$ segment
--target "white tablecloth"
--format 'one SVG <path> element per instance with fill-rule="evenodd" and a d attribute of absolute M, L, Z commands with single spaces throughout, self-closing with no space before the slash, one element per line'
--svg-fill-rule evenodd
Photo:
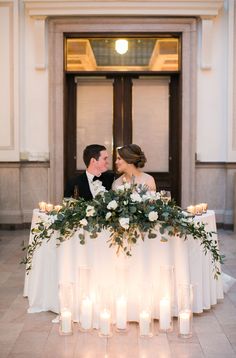
<path fill-rule="evenodd" d="M 132 248 L 132 257 L 126 257 L 122 254 L 117 256 L 114 248 L 109 248 L 107 241 L 109 234 L 106 230 L 100 233 L 98 239 L 90 239 L 86 232 L 86 245 L 81 245 L 78 238 L 79 230 L 71 239 L 56 247 L 56 232 L 52 237 L 50 241 L 45 243 L 35 252 L 32 269 L 25 279 L 24 296 L 28 296 L 29 302 L 28 312 L 52 311 L 58 313 L 59 309 L 58 286 L 60 282 L 72 282 L 78 285 L 80 266 L 86 266 L 91 268 L 91 287 L 109 287 L 111 291 L 115 292 L 118 280 L 122 272 L 125 274 L 128 296 L 128 320 L 138 320 L 137 302 L 139 293 L 144 284 L 153 286 L 154 307 L 158 299 L 161 282 L 160 267 L 169 265 L 174 267 L 174 313 L 177 314 L 177 286 L 182 283 L 192 283 L 194 291 L 194 297 L 193 312 L 199 313 L 217 303 L 217 299 L 223 299 L 222 279 L 215 280 L 214 277 L 210 254 L 205 255 L 198 241 L 190 237 L 186 241 L 177 237 L 170 237 L 168 242 L 161 242 L 159 233 L 157 231 L 157 238 L 141 240 Z M 207 229 L 216 231 L 215 215 L 213 211 L 208 211 L 207 214 L 195 218 L 195 220 L 207 223 Z M 32 223 L 32 228 L 41 219 L 45 219 L 45 215 L 34 209 Z M 155 317 L 159 318 L 158 307 L 155 312 Z M 29 241 L 33 239 L 31 233 Z"/>

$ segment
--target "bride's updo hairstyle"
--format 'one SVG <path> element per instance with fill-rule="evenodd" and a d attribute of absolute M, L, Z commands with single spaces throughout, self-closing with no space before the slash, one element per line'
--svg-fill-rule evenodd
<path fill-rule="evenodd" d="M 147 161 L 144 153 L 138 145 L 134 144 L 130 144 L 122 147 L 119 147 L 117 150 L 121 158 L 127 162 L 129 164 L 133 164 L 135 167 L 139 168 L 143 168 L 146 162 Z"/>

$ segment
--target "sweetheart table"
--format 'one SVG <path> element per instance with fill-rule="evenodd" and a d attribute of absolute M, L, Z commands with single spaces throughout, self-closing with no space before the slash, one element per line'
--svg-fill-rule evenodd
<path fill-rule="evenodd" d="M 200 313 L 205 309 L 210 309 L 219 299 L 223 299 L 223 288 L 221 276 L 216 281 L 214 277 L 210 254 L 205 255 L 199 242 L 189 236 L 186 241 L 178 237 L 169 237 L 167 242 L 162 242 L 160 232 L 156 231 L 157 237 L 153 239 L 138 240 L 137 244 L 132 247 L 132 257 L 126 257 L 122 254 L 117 256 L 114 248 L 109 248 L 107 241 L 109 237 L 109 232 L 105 230 L 100 233 L 96 239 L 91 239 L 85 231 L 86 245 L 80 245 L 78 237 L 82 229 L 75 232 L 74 236 L 57 247 L 57 233 L 54 233 L 49 241 L 44 243 L 36 251 L 33 258 L 32 269 L 25 277 L 24 295 L 29 301 L 28 313 L 47 311 L 59 312 L 59 306 L 58 287 L 59 283 L 73 282 L 76 288 L 79 283 L 79 268 L 84 267 L 90 267 L 90 283 L 92 288 L 106 287 L 115 292 L 120 275 L 123 273 L 128 294 L 128 321 L 138 321 L 137 297 L 145 285 L 153 288 L 153 303 L 157 302 L 162 278 L 160 274 L 160 267 L 173 266 L 174 270 L 174 315 L 178 314 L 177 301 L 177 288 L 179 284 L 188 283 L 193 285 L 193 313 Z M 209 210 L 206 214 L 193 218 L 197 222 L 205 222 L 207 230 L 216 232 L 215 212 Z M 47 215 L 34 209 L 31 228 L 35 227 L 36 223 L 47 218 Z M 159 318 L 158 310 L 154 312 L 155 318 Z M 33 237 L 31 232 L 29 240 L 32 241 Z"/>

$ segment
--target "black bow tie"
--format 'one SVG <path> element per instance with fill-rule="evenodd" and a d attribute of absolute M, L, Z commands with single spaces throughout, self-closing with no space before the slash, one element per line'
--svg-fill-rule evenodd
<path fill-rule="evenodd" d="M 93 179 L 93 181 L 100 180 L 100 177 L 94 176 Z"/>

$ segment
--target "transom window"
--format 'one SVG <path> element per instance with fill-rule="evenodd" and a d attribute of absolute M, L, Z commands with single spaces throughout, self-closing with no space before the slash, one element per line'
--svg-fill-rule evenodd
<path fill-rule="evenodd" d="M 111 38 L 65 38 L 65 69 L 67 72 L 82 71 L 144 71 L 165 71 L 172 72 L 180 71 L 180 39 L 177 37 L 165 37 L 143 37 L 133 38 L 129 37 Z"/>

